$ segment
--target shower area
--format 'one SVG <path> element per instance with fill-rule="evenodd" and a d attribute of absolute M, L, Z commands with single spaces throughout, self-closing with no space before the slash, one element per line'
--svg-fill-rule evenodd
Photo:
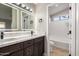
<path fill-rule="evenodd" d="M 48 12 L 49 18 L 48 22 L 49 20 L 48 25 L 48 32 L 49 46 L 50 47 L 49 51 L 51 56 L 67 56 L 71 55 L 71 51 L 70 53 L 71 47 L 71 43 L 70 45 L 71 37 L 71 29 L 70 28 L 71 24 L 70 26 L 69 13 L 69 9 L 70 11 L 69 4 L 67 3 L 56 3 L 52 4 L 52 5 L 48 7 Z"/>

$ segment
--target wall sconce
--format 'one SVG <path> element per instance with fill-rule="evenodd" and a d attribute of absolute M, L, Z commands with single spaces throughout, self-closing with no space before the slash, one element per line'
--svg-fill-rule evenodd
<path fill-rule="evenodd" d="M 43 18 L 39 19 L 39 23 L 40 23 L 44 20 L 42 19 Z"/>

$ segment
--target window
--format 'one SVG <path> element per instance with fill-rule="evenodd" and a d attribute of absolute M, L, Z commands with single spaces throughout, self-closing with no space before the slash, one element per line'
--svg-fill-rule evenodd
<path fill-rule="evenodd" d="M 69 18 L 69 16 L 67 15 L 63 15 L 65 16 L 61 16 L 61 20 L 68 20 Z"/>
<path fill-rule="evenodd" d="M 53 17 L 52 15 L 51 20 L 52 21 L 59 21 L 68 20 L 69 18 L 69 16 L 67 15 L 61 15 Z"/>
<path fill-rule="evenodd" d="M 5 22 L 0 22 L 0 29 L 5 29 Z"/>
<path fill-rule="evenodd" d="M 56 18 L 55 16 L 53 20 L 55 21 L 59 21 L 60 20 L 60 16 L 57 16 Z"/>

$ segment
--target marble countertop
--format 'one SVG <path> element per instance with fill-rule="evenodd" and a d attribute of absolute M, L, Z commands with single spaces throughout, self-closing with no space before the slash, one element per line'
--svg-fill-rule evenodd
<path fill-rule="evenodd" d="M 4 47 L 10 45 L 18 43 L 29 40 L 43 36 L 45 36 L 45 33 L 37 33 L 39 34 L 29 35 L 24 35 L 13 37 L 8 38 L 0 39 L 0 47 Z"/>

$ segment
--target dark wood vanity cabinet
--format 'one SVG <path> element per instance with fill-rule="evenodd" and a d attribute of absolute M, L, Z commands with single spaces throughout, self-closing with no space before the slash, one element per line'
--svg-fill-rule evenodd
<path fill-rule="evenodd" d="M 23 50 L 20 50 L 16 51 L 10 54 L 9 56 L 23 56 Z"/>
<path fill-rule="evenodd" d="M 30 46 L 26 48 L 24 50 L 24 56 L 33 56 L 33 46 Z"/>
<path fill-rule="evenodd" d="M 8 46 L 0 48 L 0 55 L 3 56 L 19 56 L 23 55 L 23 43 L 18 43 L 16 44 L 15 44 Z"/>
<path fill-rule="evenodd" d="M 42 56 L 44 52 L 44 37 L 42 37 L 34 39 L 34 44 L 35 42 L 34 47 L 34 56 Z"/>
<path fill-rule="evenodd" d="M 44 52 L 44 36 L 30 40 L 25 41 L 20 43 L 15 44 L 4 47 L 0 48 L 0 55 L 3 56 L 42 56 Z"/>
<path fill-rule="evenodd" d="M 34 45 L 33 40 L 27 40 L 29 41 L 25 41 L 23 45 L 25 46 L 23 46 L 24 48 L 24 56 L 33 56 L 33 43 Z"/>

